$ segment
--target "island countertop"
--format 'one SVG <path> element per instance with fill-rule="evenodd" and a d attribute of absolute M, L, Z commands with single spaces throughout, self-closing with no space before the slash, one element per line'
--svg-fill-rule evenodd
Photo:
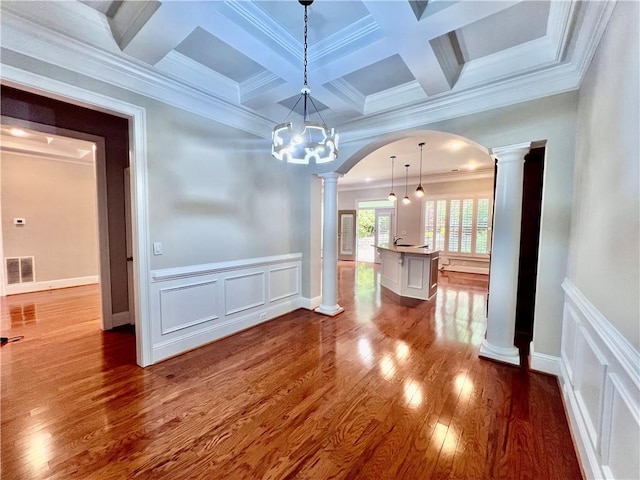
<path fill-rule="evenodd" d="M 425 247 L 415 246 L 400 246 L 384 244 L 376 245 L 376 248 L 398 253 L 404 253 L 426 255 L 432 255 L 439 252 L 439 250 L 433 250 Z"/>

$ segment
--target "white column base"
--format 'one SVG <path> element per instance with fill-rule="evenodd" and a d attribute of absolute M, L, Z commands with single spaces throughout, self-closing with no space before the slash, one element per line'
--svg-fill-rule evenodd
<path fill-rule="evenodd" d="M 496 346 L 491 344 L 486 340 L 484 340 L 480 348 L 479 355 L 481 357 L 513 365 L 520 366 L 520 360 L 519 351 L 515 346 L 507 348 Z"/>
<path fill-rule="evenodd" d="M 344 308 L 336 304 L 335 306 L 331 307 L 326 307 L 328 306 L 321 305 L 314 310 L 317 313 L 329 316 L 335 316 L 344 311 Z"/>

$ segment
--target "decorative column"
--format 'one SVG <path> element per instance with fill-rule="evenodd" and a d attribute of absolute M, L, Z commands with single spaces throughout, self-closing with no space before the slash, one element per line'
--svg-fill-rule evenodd
<path fill-rule="evenodd" d="M 524 163 L 524 158 L 530 149 L 530 142 L 493 149 L 493 153 L 497 160 L 497 170 L 492 239 L 488 313 L 486 338 L 481 346 L 479 356 L 519 366 L 519 351 L 514 345 L 521 228 Z"/>
<path fill-rule="evenodd" d="M 322 296 L 321 305 L 315 309 L 315 312 L 330 316 L 334 316 L 345 310 L 337 304 L 337 261 L 338 253 L 337 230 L 338 226 L 337 207 L 337 179 L 343 175 L 335 172 L 324 173 L 319 175 L 323 180 L 323 250 L 322 273 Z"/>

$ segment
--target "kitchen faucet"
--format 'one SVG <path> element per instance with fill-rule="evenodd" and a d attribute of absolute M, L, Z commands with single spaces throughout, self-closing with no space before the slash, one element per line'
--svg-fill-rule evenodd
<path fill-rule="evenodd" d="M 397 246 L 398 241 L 402 239 L 404 237 L 398 237 L 394 236 L 394 238 L 393 242 L 394 246 Z"/>

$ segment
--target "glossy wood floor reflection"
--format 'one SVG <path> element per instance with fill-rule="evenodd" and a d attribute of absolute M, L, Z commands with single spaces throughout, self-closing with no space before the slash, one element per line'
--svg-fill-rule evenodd
<path fill-rule="evenodd" d="M 443 277 L 436 299 L 428 302 L 406 301 L 380 290 L 377 269 L 367 264 L 341 263 L 339 267 L 340 304 L 347 310 L 333 319 L 301 310 L 146 369 L 135 367 L 134 336 L 131 332 L 99 332 L 98 288 L 86 287 L 3 298 L 2 336 L 25 335 L 23 340 L 2 346 L 2 479 L 364 479 L 581 479 L 556 379 L 479 359 L 476 354 L 484 334 L 486 280 L 473 276 Z"/>

